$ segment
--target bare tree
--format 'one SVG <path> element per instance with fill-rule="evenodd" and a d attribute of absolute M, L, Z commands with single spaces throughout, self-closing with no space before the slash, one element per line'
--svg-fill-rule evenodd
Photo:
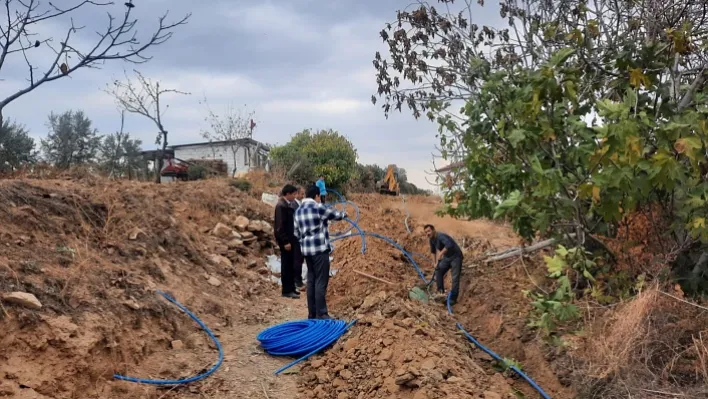
<path fill-rule="evenodd" d="M 114 97 L 119 108 L 128 112 L 144 116 L 152 121 L 158 127 L 158 133 L 155 144 L 162 144 L 162 155 L 156 161 L 157 172 L 156 175 L 156 182 L 160 182 L 160 177 L 159 173 L 162 168 L 162 162 L 168 143 L 168 133 L 163 124 L 163 120 L 166 110 L 169 106 L 162 101 L 162 96 L 171 93 L 176 94 L 189 95 L 189 93 L 184 92 L 174 89 L 168 89 L 162 88 L 159 81 L 154 81 L 146 77 L 136 70 L 133 70 L 136 76 L 135 81 L 131 80 L 126 73 L 125 77 L 125 81 L 115 80 L 105 91 Z"/>
<path fill-rule="evenodd" d="M 210 130 L 206 130 L 202 132 L 202 136 L 211 142 L 224 142 L 229 148 L 232 155 L 233 165 L 232 176 L 237 172 L 237 153 L 241 148 L 245 148 L 244 155 L 248 160 L 248 153 L 246 144 L 244 139 L 248 139 L 252 138 L 253 132 L 255 111 L 249 110 L 246 105 L 241 109 L 237 109 L 232 105 L 227 106 L 223 115 L 218 115 L 210 108 L 206 99 L 204 101 L 208 110 L 208 116 L 204 119 L 210 124 Z M 257 152 L 255 156 L 260 156 Z"/>
<path fill-rule="evenodd" d="M 45 7 L 39 0 L 5 0 L 5 21 L 0 24 L 0 73 L 5 66 L 10 55 L 22 55 L 27 65 L 28 73 L 26 86 L 0 100 L 0 123 L 2 123 L 2 111 L 8 104 L 45 83 L 66 77 L 81 68 L 98 68 L 103 62 L 113 60 L 122 60 L 134 63 L 144 63 L 152 58 L 144 54 L 148 48 L 164 43 L 171 38 L 174 28 L 187 22 L 189 14 L 174 22 L 167 22 L 167 13 L 160 17 L 158 27 L 148 39 L 142 41 L 137 38 L 137 19 L 131 17 L 135 6 L 131 0 L 125 3 L 126 9 L 122 17 L 118 18 L 109 13 L 107 27 L 97 33 L 98 37 L 90 48 L 82 49 L 75 47 L 72 41 L 83 26 L 77 26 L 72 18 L 69 27 L 57 45 L 53 37 L 41 38 L 32 29 L 42 22 L 64 16 L 89 7 L 106 7 L 113 6 L 114 2 L 89 0 L 75 0 L 73 5 L 62 9 L 49 1 Z M 32 63 L 29 56 L 33 50 L 43 45 L 48 46 L 54 54 L 51 64 L 40 68 Z M 65 0 L 61 2 L 64 6 L 70 2 Z"/>

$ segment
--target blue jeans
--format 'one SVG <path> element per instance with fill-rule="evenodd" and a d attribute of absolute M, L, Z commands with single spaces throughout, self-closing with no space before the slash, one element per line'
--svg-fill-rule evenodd
<path fill-rule="evenodd" d="M 460 279 L 463 259 L 461 255 L 457 255 L 452 257 L 445 257 L 439 261 L 435 278 L 437 282 L 438 291 L 441 293 L 445 293 L 444 284 L 444 278 L 447 272 L 451 269 L 452 277 L 452 287 L 450 292 L 451 300 L 452 302 L 456 302 L 459 295 L 460 283 Z"/>

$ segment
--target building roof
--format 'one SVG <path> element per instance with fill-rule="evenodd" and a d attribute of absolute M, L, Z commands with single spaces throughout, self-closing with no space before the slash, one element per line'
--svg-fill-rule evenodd
<path fill-rule="evenodd" d="M 464 166 L 464 161 L 457 161 L 459 162 L 454 162 L 448 165 L 435 170 L 436 173 L 442 173 L 451 171 L 455 169 L 460 168 Z"/>
<path fill-rule="evenodd" d="M 221 141 L 217 141 L 205 142 L 193 143 L 174 145 L 169 146 L 169 148 L 173 149 L 189 147 L 198 146 L 202 146 L 227 145 L 232 142 L 229 140 L 225 140 Z M 269 146 L 259 142 L 250 138 L 244 138 L 235 140 L 243 144 L 248 144 L 254 146 L 261 145 L 261 149 L 267 152 L 270 150 Z"/>
<path fill-rule="evenodd" d="M 162 149 L 155 149 L 151 150 L 145 150 L 140 152 L 144 159 L 148 159 L 149 160 L 154 159 L 154 158 L 162 153 Z M 171 148 L 167 148 L 165 152 L 168 155 L 174 156 L 174 152 Z"/>

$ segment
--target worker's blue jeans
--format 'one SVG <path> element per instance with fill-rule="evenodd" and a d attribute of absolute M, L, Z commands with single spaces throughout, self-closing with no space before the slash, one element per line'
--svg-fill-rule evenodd
<path fill-rule="evenodd" d="M 451 302 L 456 302 L 459 295 L 460 285 L 460 279 L 463 259 L 461 254 L 450 257 L 445 257 L 439 261 L 437 271 L 435 278 L 437 282 L 438 291 L 441 293 L 445 293 L 444 284 L 444 278 L 449 269 L 451 271 L 452 283 L 452 287 L 450 292 Z"/>
<path fill-rule="evenodd" d="M 307 291 L 308 319 L 314 319 L 325 318 L 329 316 L 326 302 L 326 298 L 330 269 L 330 250 L 323 253 L 305 257 L 307 268 Z"/>

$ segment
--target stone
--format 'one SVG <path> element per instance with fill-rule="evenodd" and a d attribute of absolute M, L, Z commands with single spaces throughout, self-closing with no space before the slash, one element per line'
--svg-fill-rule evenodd
<path fill-rule="evenodd" d="M 145 233 L 140 229 L 136 227 L 131 230 L 129 234 L 129 239 L 135 241 L 133 240 L 137 240 L 140 236 L 145 236 Z"/>
<path fill-rule="evenodd" d="M 484 391 L 483 395 L 484 399 L 502 399 L 502 397 L 500 394 L 490 391 Z"/>
<path fill-rule="evenodd" d="M 451 376 L 447 378 L 447 382 L 452 383 L 462 383 L 464 380 L 462 378 L 455 376 Z"/>
<path fill-rule="evenodd" d="M 388 361 L 392 358 L 393 352 L 389 349 L 387 348 L 383 350 L 379 356 L 379 360 L 384 361 Z"/>
<path fill-rule="evenodd" d="M 326 369 L 321 369 L 315 373 L 319 383 L 322 384 L 328 383 L 330 380 L 328 373 Z"/>
<path fill-rule="evenodd" d="M 123 302 L 124 305 L 129 308 L 135 310 L 140 310 L 140 308 L 141 308 L 139 304 L 133 300 L 127 300 Z"/>
<path fill-rule="evenodd" d="M 209 257 L 210 262 L 211 262 L 216 265 L 221 266 L 227 267 L 231 267 L 233 266 L 232 261 L 222 255 L 212 254 Z"/>
<path fill-rule="evenodd" d="M 231 240 L 230 240 L 227 245 L 228 249 L 234 249 L 238 248 L 243 247 L 244 243 L 241 239 L 235 238 Z"/>
<path fill-rule="evenodd" d="M 211 285 L 217 287 L 221 285 L 221 283 L 216 277 L 212 276 L 206 281 Z"/>
<path fill-rule="evenodd" d="M 345 392 L 340 392 L 337 397 L 337 399 L 349 399 L 349 395 Z"/>
<path fill-rule="evenodd" d="M 350 371 L 346 369 L 339 371 L 339 374 L 343 379 L 348 380 L 352 378 L 353 377 L 353 373 Z"/>
<path fill-rule="evenodd" d="M 217 223 L 217 225 L 213 228 L 212 233 L 212 235 L 225 239 L 233 236 L 233 230 L 224 224 L 222 223 Z"/>
<path fill-rule="evenodd" d="M 407 372 L 403 374 L 395 377 L 395 384 L 399 385 L 403 385 L 408 383 L 412 381 L 416 378 L 412 373 L 408 372 Z"/>
<path fill-rule="evenodd" d="M 250 232 L 259 232 L 263 230 L 262 225 L 260 221 L 254 220 L 255 221 L 250 221 L 250 222 L 247 226 L 247 230 Z"/>
<path fill-rule="evenodd" d="M 6 302 L 31 309 L 38 310 L 42 308 L 42 304 L 33 294 L 22 292 L 14 292 L 7 294 L 3 295 L 2 299 Z"/>
<path fill-rule="evenodd" d="M 183 343 L 181 340 L 173 340 L 175 341 L 171 341 L 171 348 L 176 350 L 180 350 L 184 348 L 184 344 Z"/>
<path fill-rule="evenodd" d="M 435 368 L 436 364 L 436 359 L 434 358 L 428 358 L 421 364 L 421 368 L 424 370 L 431 370 Z"/>
<path fill-rule="evenodd" d="M 249 219 L 244 216 L 237 216 L 234 221 L 234 225 L 237 229 L 241 231 L 245 231 L 250 223 Z"/>
<path fill-rule="evenodd" d="M 257 260 L 253 259 L 252 259 L 248 261 L 247 266 L 248 269 L 252 269 L 256 267 L 257 267 L 258 263 Z"/>

